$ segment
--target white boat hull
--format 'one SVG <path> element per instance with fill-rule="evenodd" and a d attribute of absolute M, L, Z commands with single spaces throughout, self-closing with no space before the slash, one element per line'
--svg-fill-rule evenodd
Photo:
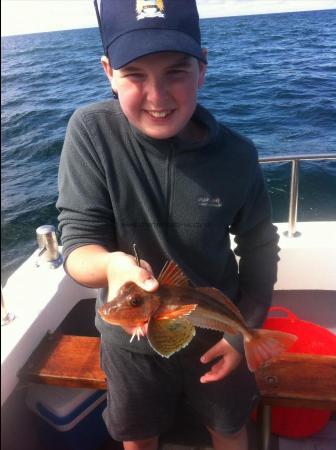
<path fill-rule="evenodd" d="M 35 266 L 36 254 L 32 254 L 11 276 L 3 290 L 4 299 L 8 310 L 15 315 L 15 319 L 10 323 L 2 327 L 1 358 L 1 405 L 5 402 L 18 382 L 17 373 L 47 332 L 53 332 L 77 303 L 82 299 L 95 297 L 97 291 L 78 285 L 65 273 L 63 267 L 52 269 Z M 328 326 L 336 333 L 336 222 L 309 222 L 297 224 L 297 229 L 300 233 L 299 237 L 289 238 L 284 235 L 288 224 L 277 224 L 280 236 L 280 258 L 276 290 L 324 290 L 335 291 L 334 303 L 328 302 L 328 311 L 325 311 L 325 317 L 328 317 Z M 314 311 L 309 312 L 306 308 L 308 316 L 314 316 Z M 316 308 L 313 302 L 308 308 Z M 320 313 L 324 305 L 318 305 Z"/>

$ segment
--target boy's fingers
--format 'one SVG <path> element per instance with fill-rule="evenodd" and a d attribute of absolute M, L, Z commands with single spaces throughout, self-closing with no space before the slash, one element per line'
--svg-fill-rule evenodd
<path fill-rule="evenodd" d="M 146 261 L 142 260 L 140 261 L 141 267 L 140 269 L 139 267 L 139 281 L 138 283 L 135 279 L 134 281 L 141 287 L 145 290 L 150 292 L 157 289 L 159 285 L 158 281 L 154 278 L 152 268 Z"/>
<path fill-rule="evenodd" d="M 221 340 L 207 351 L 206 353 L 201 356 L 201 361 L 202 363 L 206 363 L 214 359 L 215 358 L 223 355 L 223 344 L 222 340 Z"/>
<path fill-rule="evenodd" d="M 126 282 L 131 281 L 135 283 L 143 289 L 150 292 L 156 290 L 159 285 L 158 281 L 154 278 L 151 266 L 145 260 L 140 260 L 140 266 L 137 265 L 136 258 L 130 255 L 120 252 L 116 252 L 112 258 L 112 264 L 110 267 L 109 288 L 108 301 L 114 300 L 121 286 Z"/>
<path fill-rule="evenodd" d="M 200 378 L 200 382 L 203 383 L 217 381 L 223 378 L 230 372 L 230 368 L 228 364 L 225 363 L 225 359 L 223 357 L 219 362 L 214 365 L 209 372 L 208 372 Z"/>
<path fill-rule="evenodd" d="M 133 281 L 146 291 L 151 291 L 156 290 L 159 286 L 159 285 L 158 281 L 154 278 L 152 274 L 146 270 L 141 268 L 138 268 L 138 272 L 136 277 Z"/>
<path fill-rule="evenodd" d="M 144 260 L 140 260 L 140 266 L 153 275 L 153 271 L 149 263 L 148 263 Z"/>

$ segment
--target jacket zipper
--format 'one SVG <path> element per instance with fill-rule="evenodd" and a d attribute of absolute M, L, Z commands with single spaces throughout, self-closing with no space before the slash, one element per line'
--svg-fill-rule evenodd
<path fill-rule="evenodd" d="M 166 227 L 166 232 L 169 232 L 170 225 L 169 223 L 169 219 L 171 215 L 172 207 L 172 202 L 173 194 L 172 196 L 173 186 L 173 161 L 175 153 L 175 149 L 173 145 L 171 145 L 171 149 L 169 154 L 167 166 L 166 188 L 167 207 L 166 220 L 165 229 Z"/>

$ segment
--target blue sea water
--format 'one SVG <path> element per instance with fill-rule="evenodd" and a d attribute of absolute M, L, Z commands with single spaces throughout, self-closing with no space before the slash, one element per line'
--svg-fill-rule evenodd
<path fill-rule="evenodd" d="M 260 156 L 270 156 L 292 154 L 336 153 L 336 10 L 210 19 L 201 19 L 203 43 L 210 50 L 206 85 L 200 90 L 199 101 L 214 113 L 220 121 L 251 138 L 258 147 Z M 109 85 L 100 66 L 102 50 L 98 28 L 6 37 L 1 39 L 2 57 L 2 130 L 1 179 L 2 220 L 2 284 L 8 276 L 36 247 L 35 230 L 39 225 L 47 223 L 57 225 L 57 171 L 66 125 L 73 111 L 80 106 L 111 97 Z M 300 183 L 298 220 L 336 220 L 336 161 L 302 164 Z M 287 221 L 290 165 L 283 163 L 276 166 L 264 166 L 264 171 L 271 195 L 274 221 Z"/>

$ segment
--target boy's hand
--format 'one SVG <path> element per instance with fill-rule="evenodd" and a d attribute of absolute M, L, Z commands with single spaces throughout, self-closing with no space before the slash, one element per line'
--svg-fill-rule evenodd
<path fill-rule="evenodd" d="M 110 254 L 107 268 L 108 290 L 108 301 L 113 300 L 121 286 L 127 282 L 132 281 L 145 290 L 149 292 L 154 291 L 159 287 L 159 283 L 154 277 L 151 266 L 145 260 L 140 260 L 140 267 L 138 266 L 135 258 L 131 255 L 121 252 L 114 252 Z M 123 329 L 130 334 L 133 334 L 134 328 L 130 327 Z M 145 336 L 147 330 L 147 325 L 142 330 Z"/>
<path fill-rule="evenodd" d="M 220 358 L 212 367 L 210 371 L 200 378 L 201 383 L 211 382 L 220 380 L 229 374 L 233 370 L 238 366 L 242 359 L 242 355 L 229 344 L 226 340 L 222 338 L 219 342 L 209 349 L 201 358 L 201 363 L 208 363 L 214 359 L 220 357 Z"/>
<path fill-rule="evenodd" d="M 127 282 L 132 281 L 145 290 L 149 292 L 157 289 L 159 285 L 157 280 L 155 279 L 150 265 L 145 260 L 140 260 L 140 267 L 138 266 L 135 258 L 131 255 L 121 252 L 114 252 L 110 254 L 107 268 L 108 290 L 108 301 L 113 300 L 121 286 Z"/>

